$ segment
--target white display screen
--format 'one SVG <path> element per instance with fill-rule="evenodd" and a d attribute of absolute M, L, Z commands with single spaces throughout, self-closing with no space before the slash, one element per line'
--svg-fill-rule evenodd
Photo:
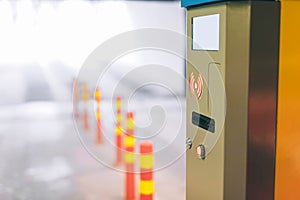
<path fill-rule="evenodd" d="M 219 40 L 220 14 L 212 14 L 214 15 L 201 16 L 192 18 L 192 36 L 193 40 L 192 49 L 195 50 L 219 50 Z"/>

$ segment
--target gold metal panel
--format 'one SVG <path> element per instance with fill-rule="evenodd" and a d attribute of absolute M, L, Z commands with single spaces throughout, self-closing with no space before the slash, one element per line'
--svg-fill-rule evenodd
<path fill-rule="evenodd" d="M 209 200 L 213 200 L 222 199 L 223 195 L 224 159 L 224 134 L 221 135 L 217 143 L 205 160 L 200 160 L 196 153 L 196 146 L 203 143 L 204 138 L 208 133 L 202 129 L 196 127 L 191 122 L 191 112 L 194 111 L 187 103 L 187 137 L 194 137 L 188 133 L 193 133 L 195 128 L 199 129 L 193 142 L 194 145 L 192 149 L 187 152 L 187 199 L 190 200 L 204 199 Z M 202 6 L 198 8 L 193 8 L 188 10 L 187 21 L 188 21 L 187 32 L 188 36 L 192 37 L 192 32 L 191 21 L 193 17 L 203 16 L 215 14 L 220 14 L 220 51 L 210 51 L 192 50 L 191 41 L 188 41 L 187 47 L 188 51 L 187 55 L 187 59 L 199 65 L 194 66 L 198 68 L 195 70 L 191 64 L 187 63 L 187 77 L 190 73 L 191 69 L 198 71 L 205 77 L 207 77 L 205 84 L 203 95 L 199 102 L 201 112 L 196 110 L 197 112 L 205 115 L 211 117 L 210 102 L 208 87 L 209 82 L 213 85 L 213 76 L 210 76 L 209 71 L 210 66 L 214 61 L 220 63 L 221 67 L 225 66 L 225 46 L 226 4 L 219 4 L 221 5 L 206 6 Z M 222 68 L 221 75 L 224 79 L 225 68 Z M 187 101 L 189 103 L 189 98 L 194 98 L 189 94 L 187 94 Z M 187 86 L 187 93 L 189 91 Z"/>
<path fill-rule="evenodd" d="M 187 200 L 194 200 L 202 199 L 209 200 L 247 200 L 273 200 L 274 188 L 275 147 L 276 125 L 276 113 L 277 91 L 279 10 L 279 2 L 229 2 L 189 8 L 187 18 L 187 35 L 192 37 L 191 17 L 208 15 L 220 13 L 220 51 L 193 51 L 189 40 L 187 44 L 187 59 L 197 66 L 187 63 L 187 78 L 191 71 L 199 71 L 208 77 L 203 98 L 199 101 L 200 109 L 195 111 L 210 117 L 213 115 L 213 106 L 211 97 L 215 89 L 215 77 L 210 74 L 207 64 L 212 63 L 220 73 L 223 80 L 226 92 L 226 116 L 224 128 L 216 144 L 205 160 L 199 159 L 195 151 L 195 147 L 203 142 L 207 132 L 191 123 L 191 114 L 195 108 L 189 104 L 192 98 L 187 85 L 187 137 L 193 137 L 193 130 L 198 129 L 193 142 L 193 148 L 187 151 Z M 204 55 L 208 53 L 212 60 L 208 60 Z M 221 123 L 216 118 L 216 124 Z"/>

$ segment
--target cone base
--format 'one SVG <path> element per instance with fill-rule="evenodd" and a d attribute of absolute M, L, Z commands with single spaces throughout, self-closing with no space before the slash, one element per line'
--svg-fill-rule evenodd
<path fill-rule="evenodd" d="M 153 195 L 152 194 L 150 195 L 145 195 L 141 194 L 140 196 L 140 200 L 153 200 Z"/>
<path fill-rule="evenodd" d="M 83 118 L 84 128 L 87 132 L 89 129 L 88 115 L 86 110 L 85 109 Z"/>
<path fill-rule="evenodd" d="M 128 200 L 136 200 L 135 195 L 135 177 L 134 173 L 128 173 L 127 171 L 126 176 L 126 195 L 125 199 Z"/>

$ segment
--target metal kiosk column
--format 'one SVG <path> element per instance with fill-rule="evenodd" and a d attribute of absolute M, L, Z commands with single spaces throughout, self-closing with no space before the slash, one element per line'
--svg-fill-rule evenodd
<path fill-rule="evenodd" d="M 279 23 L 280 19 L 280 3 L 276 1 L 241 1 L 197 0 L 182 0 L 182 6 L 187 8 L 187 36 L 192 39 L 187 41 L 187 52 L 186 75 L 188 84 L 186 85 L 187 111 L 187 165 L 186 169 L 187 185 L 187 200 L 274 200 L 275 150 L 277 106 Z M 191 101 L 196 101 L 198 106 L 192 105 Z"/>

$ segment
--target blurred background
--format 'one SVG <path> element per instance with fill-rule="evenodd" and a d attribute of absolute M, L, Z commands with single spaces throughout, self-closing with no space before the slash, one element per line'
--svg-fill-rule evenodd
<path fill-rule="evenodd" d="M 142 28 L 155 28 L 166 29 L 185 34 L 185 12 L 178 1 L 116 1 L 78 0 L 70 1 L 58 0 L 52 1 L 32 0 L 0 0 L 0 143 L 0 200 L 44 200 L 76 199 L 80 200 L 105 199 L 124 199 L 125 184 L 123 172 L 106 166 L 96 160 L 87 151 L 78 137 L 77 130 L 83 135 L 86 146 L 96 154 L 106 154 L 114 161 L 114 152 L 107 152 L 105 144 L 101 147 L 96 146 L 92 135 L 95 131 L 96 125 L 93 115 L 94 110 L 89 110 L 90 131 L 85 135 L 81 121 L 84 104 L 80 104 L 78 124 L 73 121 L 73 82 L 76 78 L 83 63 L 95 48 L 114 36 L 129 31 Z M 185 119 L 184 60 L 171 58 L 161 53 L 148 51 L 120 60 L 106 76 L 105 88 L 101 92 L 103 102 L 101 109 L 102 123 L 108 138 L 114 138 L 114 124 L 111 114 L 116 111 L 106 104 L 114 97 L 110 92 L 110 81 L 118 82 L 126 71 L 148 64 L 163 65 L 184 78 L 179 80 L 174 76 L 169 76 L 172 91 L 155 86 L 142 89 L 134 95 L 130 102 L 124 105 L 124 113 L 129 106 L 135 113 L 137 128 L 137 136 L 143 131 L 158 133 L 154 143 L 154 149 L 171 146 L 176 155 L 173 160 L 164 164 L 155 173 L 155 199 L 185 199 L 185 161 L 184 157 Z M 146 77 L 156 76 L 156 72 L 152 74 L 139 73 L 139 77 L 122 82 L 122 93 L 116 95 L 122 95 L 127 103 L 133 87 Z M 155 163 L 162 163 L 170 154 L 166 152 L 155 158 Z M 90 85 L 88 104 L 93 105 L 93 89 Z M 184 41 L 177 41 L 184 53 Z M 82 101 L 82 92 L 79 88 L 79 101 Z M 163 109 L 164 116 L 160 117 Z M 174 143 L 174 134 L 177 138 Z M 80 88 L 82 83 L 78 83 Z"/>

